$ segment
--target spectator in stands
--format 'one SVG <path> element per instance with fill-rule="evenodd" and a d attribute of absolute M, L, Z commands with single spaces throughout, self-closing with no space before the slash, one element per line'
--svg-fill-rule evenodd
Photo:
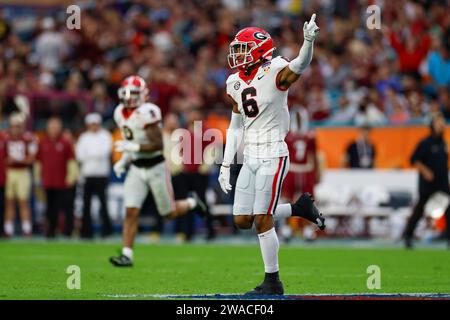
<path fill-rule="evenodd" d="M 414 34 L 409 34 L 405 39 L 401 39 L 396 32 L 390 32 L 389 38 L 392 46 L 395 50 L 398 56 L 399 61 L 400 65 L 400 70 L 402 73 L 409 74 L 417 78 L 420 77 L 418 73 L 419 66 L 423 59 L 426 57 L 431 44 L 431 39 L 428 35 Z M 412 32 L 410 33 L 421 31 L 416 29 L 416 31 L 412 28 L 404 33 Z"/>
<path fill-rule="evenodd" d="M 333 115 L 330 119 L 333 123 L 340 124 L 351 124 L 356 114 L 357 110 L 357 109 L 356 105 L 350 103 L 349 99 L 345 96 L 341 96 L 339 99 L 338 104 L 338 108 L 339 108 Z"/>
<path fill-rule="evenodd" d="M 11 31 L 11 28 L 7 21 L 3 18 L 4 14 L 1 8 L 0 11 L 0 43 L 2 43 L 9 35 Z"/>
<path fill-rule="evenodd" d="M 83 212 L 81 232 L 80 233 L 82 238 L 93 238 L 93 232 L 91 218 L 91 204 L 92 196 L 96 195 L 100 202 L 100 213 L 102 221 L 102 227 L 101 236 L 109 236 L 112 232 L 112 228 L 107 205 L 106 194 L 111 167 L 112 139 L 111 133 L 101 127 L 102 121 L 100 114 L 96 113 L 91 113 L 85 116 L 85 123 L 88 130 L 81 134 L 76 145 L 76 157 L 81 165 L 81 175 L 84 180 L 83 205 Z"/>
<path fill-rule="evenodd" d="M 431 52 L 428 56 L 427 61 L 428 71 L 431 77 L 433 84 L 437 87 L 447 87 L 447 91 L 450 84 L 450 40 L 446 39 L 447 44 L 446 45 L 439 43 L 437 50 Z"/>
<path fill-rule="evenodd" d="M 38 149 L 37 138 L 30 132 L 26 131 L 25 125 L 26 117 L 23 113 L 13 113 L 9 119 L 9 123 L 10 127 L 5 141 L 6 159 L 6 167 L 5 206 L 4 231 L 6 236 L 10 237 L 14 235 L 14 225 L 16 213 L 16 200 L 18 205 L 22 226 L 22 234 L 28 237 L 32 235 L 32 222 L 29 202 L 31 190 L 31 174 L 30 169 L 35 160 Z"/>
<path fill-rule="evenodd" d="M 429 109 L 429 105 L 428 104 L 425 100 L 424 95 L 420 92 L 416 91 L 412 91 L 410 92 L 409 92 L 406 98 L 407 98 L 407 102 L 409 106 L 410 112 L 410 120 L 412 120 L 416 122 L 420 122 L 424 120 L 424 116 L 428 110 Z"/>
<path fill-rule="evenodd" d="M 68 55 L 68 45 L 64 35 L 60 32 L 56 31 L 56 21 L 51 17 L 45 17 L 42 21 L 41 26 L 43 31 L 36 40 L 36 45 L 35 49 L 36 59 L 39 63 L 41 70 L 53 72 L 60 71 L 63 59 Z"/>
<path fill-rule="evenodd" d="M 307 100 L 307 108 L 310 114 L 312 120 L 323 120 L 329 117 L 330 113 L 330 102 L 325 90 L 319 86 L 313 86 L 308 94 Z"/>
<path fill-rule="evenodd" d="M 391 70 L 389 65 L 382 65 L 378 70 L 376 75 L 377 79 L 376 84 L 375 82 L 375 87 L 380 95 L 384 96 L 385 95 L 387 90 L 392 89 L 398 92 L 401 88 L 400 77 L 394 73 Z"/>
<path fill-rule="evenodd" d="M 370 140 L 370 126 L 366 125 L 361 127 L 361 131 L 360 135 L 355 142 L 351 143 L 348 147 L 344 159 L 344 167 L 350 168 L 369 169 L 374 168 L 375 157 L 376 155 L 374 146 Z"/>
<path fill-rule="evenodd" d="M 413 241 L 414 231 L 418 222 L 423 215 L 425 206 L 430 197 L 436 192 L 440 191 L 450 195 L 450 190 L 448 174 L 448 148 L 443 136 L 445 128 L 445 120 L 442 114 L 437 113 L 432 116 L 430 123 L 431 134 L 420 142 L 417 146 L 411 158 L 411 163 L 419 170 L 419 199 L 408 221 L 404 234 L 405 244 L 406 248 L 413 248 Z M 450 205 L 448 206 L 445 213 L 447 224 L 446 237 L 450 249 Z"/>
<path fill-rule="evenodd" d="M 41 140 L 39 144 L 39 149 L 36 166 L 38 172 L 37 176 L 40 180 L 45 191 L 46 199 L 46 219 L 47 217 L 46 236 L 53 239 L 56 235 L 59 213 L 64 210 L 64 228 L 62 233 L 67 237 L 71 237 L 74 228 L 73 201 L 70 190 L 75 185 L 78 175 L 78 166 L 75 160 L 73 146 L 62 134 L 62 123 L 60 118 L 55 117 L 48 119 L 46 135 Z"/>
<path fill-rule="evenodd" d="M 359 104 L 354 120 L 355 125 L 359 126 L 370 125 L 368 126 L 379 125 L 386 123 L 386 117 L 383 113 L 375 104 L 367 94 L 365 97 L 363 97 Z"/>
<path fill-rule="evenodd" d="M 90 92 L 94 95 L 94 110 L 99 111 L 107 122 L 111 116 L 105 91 L 113 98 L 120 79 L 132 73 L 140 73 L 150 84 L 150 97 L 161 108 L 163 115 L 169 112 L 181 112 L 197 107 L 204 109 L 225 108 L 224 82 L 228 74 L 225 57 L 229 42 L 240 26 L 257 24 L 268 29 L 282 55 L 292 58 L 298 49 L 297 45 L 300 35 L 295 32 L 299 14 L 313 11 L 328 12 L 321 16 L 323 26 L 313 62 L 295 89 L 305 92 L 304 102 L 315 121 L 327 121 L 335 104 L 332 98 L 341 96 L 344 81 L 354 81 L 357 92 L 360 88 L 377 89 L 382 97 L 387 86 L 394 86 L 397 92 L 406 82 L 415 83 L 419 89 L 430 79 L 437 87 L 447 82 L 449 29 L 445 17 L 449 15 L 449 8 L 444 1 L 433 1 L 433 10 L 429 10 L 429 1 L 395 1 L 383 7 L 384 38 L 381 33 L 355 27 L 366 10 L 366 1 L 353 1 L 352 5 L 342 5 L 346 1 L 304 2 L 300 10 L 286 11 L 276 9 L 289 7 L 289 1 L 259 4 L 252 1 L 235 1 L 238 5 L 218 0 L 199 7 L 194 0 L 186 0 L 176 4 L 169 2 L 161 4 L 157 1 L 142 1 L 138 4 L 128 1 L 120 5 L 93 1 L 86 3 L 83 9 L 82 29 L 68 33 L 63 26 L 64 18 L 40 17 L 46 14 L 46 9 L 30 9 L 24 14 L 32 23 L 12 23 L 21 10 L 10 10 L 0 17 L 0 25 L 5 27 L 0 35 L 0 72 L 3 86 L 11 90 L 23 90 L 34 93 L 56 89 L 75 94 Z M 76 103 L 66 104 L 61 115 L 64 120 L 77 118 L 82 119 L 83 109 Z M 426 59 L 430 42 L 430 33 L 442 38 L 441 46 L 434 46 Z M 418 78 L 418 70 L 421 63 L 429 66 L 430 77 Z M 428 88 L 427 94 L 436 92 Z M 345 12 L 342 19 L 339 12 Z M 377 106 L 381 113 L 385 110 Z"/>

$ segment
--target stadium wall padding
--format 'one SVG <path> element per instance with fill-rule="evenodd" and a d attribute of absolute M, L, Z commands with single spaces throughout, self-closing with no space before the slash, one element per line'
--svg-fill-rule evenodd
<path fill-rule="evenodd" d="M 375 166 L 382 169 L 407 168 L 411 168 L 409 161 L 412 154 L 416 146 L 420 140 L 427 136 L 430 132 L 428 126 L 409 126 L 405 127 L 381 127 L 373 128 L 370 133 L 370 137 L 375 146 L 376 152 Z M 353 127 L 346 127 L 338 128 L 317 128 L 316 131 L 318 150 L 324 155 L 327 168 L 341 168 L 344 155 L 348 145 L 354 141 L 358 136 L 360 129 Z M 448 145 L 450 145 L 450 128 L 446 128 L 445 139 Z"/>

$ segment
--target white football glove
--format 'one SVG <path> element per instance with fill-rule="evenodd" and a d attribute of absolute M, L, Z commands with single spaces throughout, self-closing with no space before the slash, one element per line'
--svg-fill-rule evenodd
<path fill-rule="evenodd" d="M 114 164 L 113 169 L 114 172 L 117 178 L 119 178 L 123 175 L 126 170 L 126 165 L 127 165 L 126 161 L 125 161 L 121 159 Z"/>
<path fill-rule="evenodd" d="M 303 30 L 304 34 L 304 39 L 308 41 L 313 42 L 317 36 L 320 29 L 316 24 L 315 22 L 316 16 L 315 12 L 311 17 L 310 21 L 308 23 L 307 20 L 304 24 Z"/>
<path fill-rule="evenodd" d="M 230 167 L 228 166 L 224 166 L 222 165 L 220 169 L 219 177 L 218 180 L 221 188 L 225 194 L 228 194 L 228 191 L 232 190 L 232 187 L 230 183 L 229 184 L 230 178 Z"/>
<path fill-rule="evenodd" d="M 130 141 L 124 140 L 120 140 L 115 142 L 115 151 L 118 152 L 138 152 L 140 149 L 140 145 L 137 143 Z"/>

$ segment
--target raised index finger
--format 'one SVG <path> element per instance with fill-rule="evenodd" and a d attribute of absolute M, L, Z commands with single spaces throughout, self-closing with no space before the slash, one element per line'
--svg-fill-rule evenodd
<path fill-rule="evenodd" d="M 315 12 L 314 15 L 313 13 L 310 20 L 310 24 L 312 22 L 315 22 L 316 16 Z"/>

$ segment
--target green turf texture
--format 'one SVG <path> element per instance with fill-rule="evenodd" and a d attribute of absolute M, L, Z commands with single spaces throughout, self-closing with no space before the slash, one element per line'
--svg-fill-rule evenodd
<path fill-rule="evenodd" d="M 252 288 L 262 280 L 263 272 L 261 256 L 257 245 L 218 245 L 212 244 L 176 245 L 164 245 L 138 244 L 135 249 L 135 267 L 123 269 L 111 267 L 107 257 L 116 253 L 118 244 L 59 242 L 1 242 L 0 243 L 0 299 L 115 299 L 104 295 L 117 294 L 223 294 L 242 293 Z M 280 274 L 287 294 L 394 293 L 450 293 L 450 251 L 443 249 L 420 249 L 409 251 L 394 248 L 382 249 L 302 247 L 298 246 L 282 246 L 280 250 Z M 78 265 L 81 269 L 81 290 L 69 290 L 66 286 L 68 275 L 65 271 L 69 265 Z M 367 290 L 368 265 L 378 265 L 381 269 L 381 290 Z"/>

